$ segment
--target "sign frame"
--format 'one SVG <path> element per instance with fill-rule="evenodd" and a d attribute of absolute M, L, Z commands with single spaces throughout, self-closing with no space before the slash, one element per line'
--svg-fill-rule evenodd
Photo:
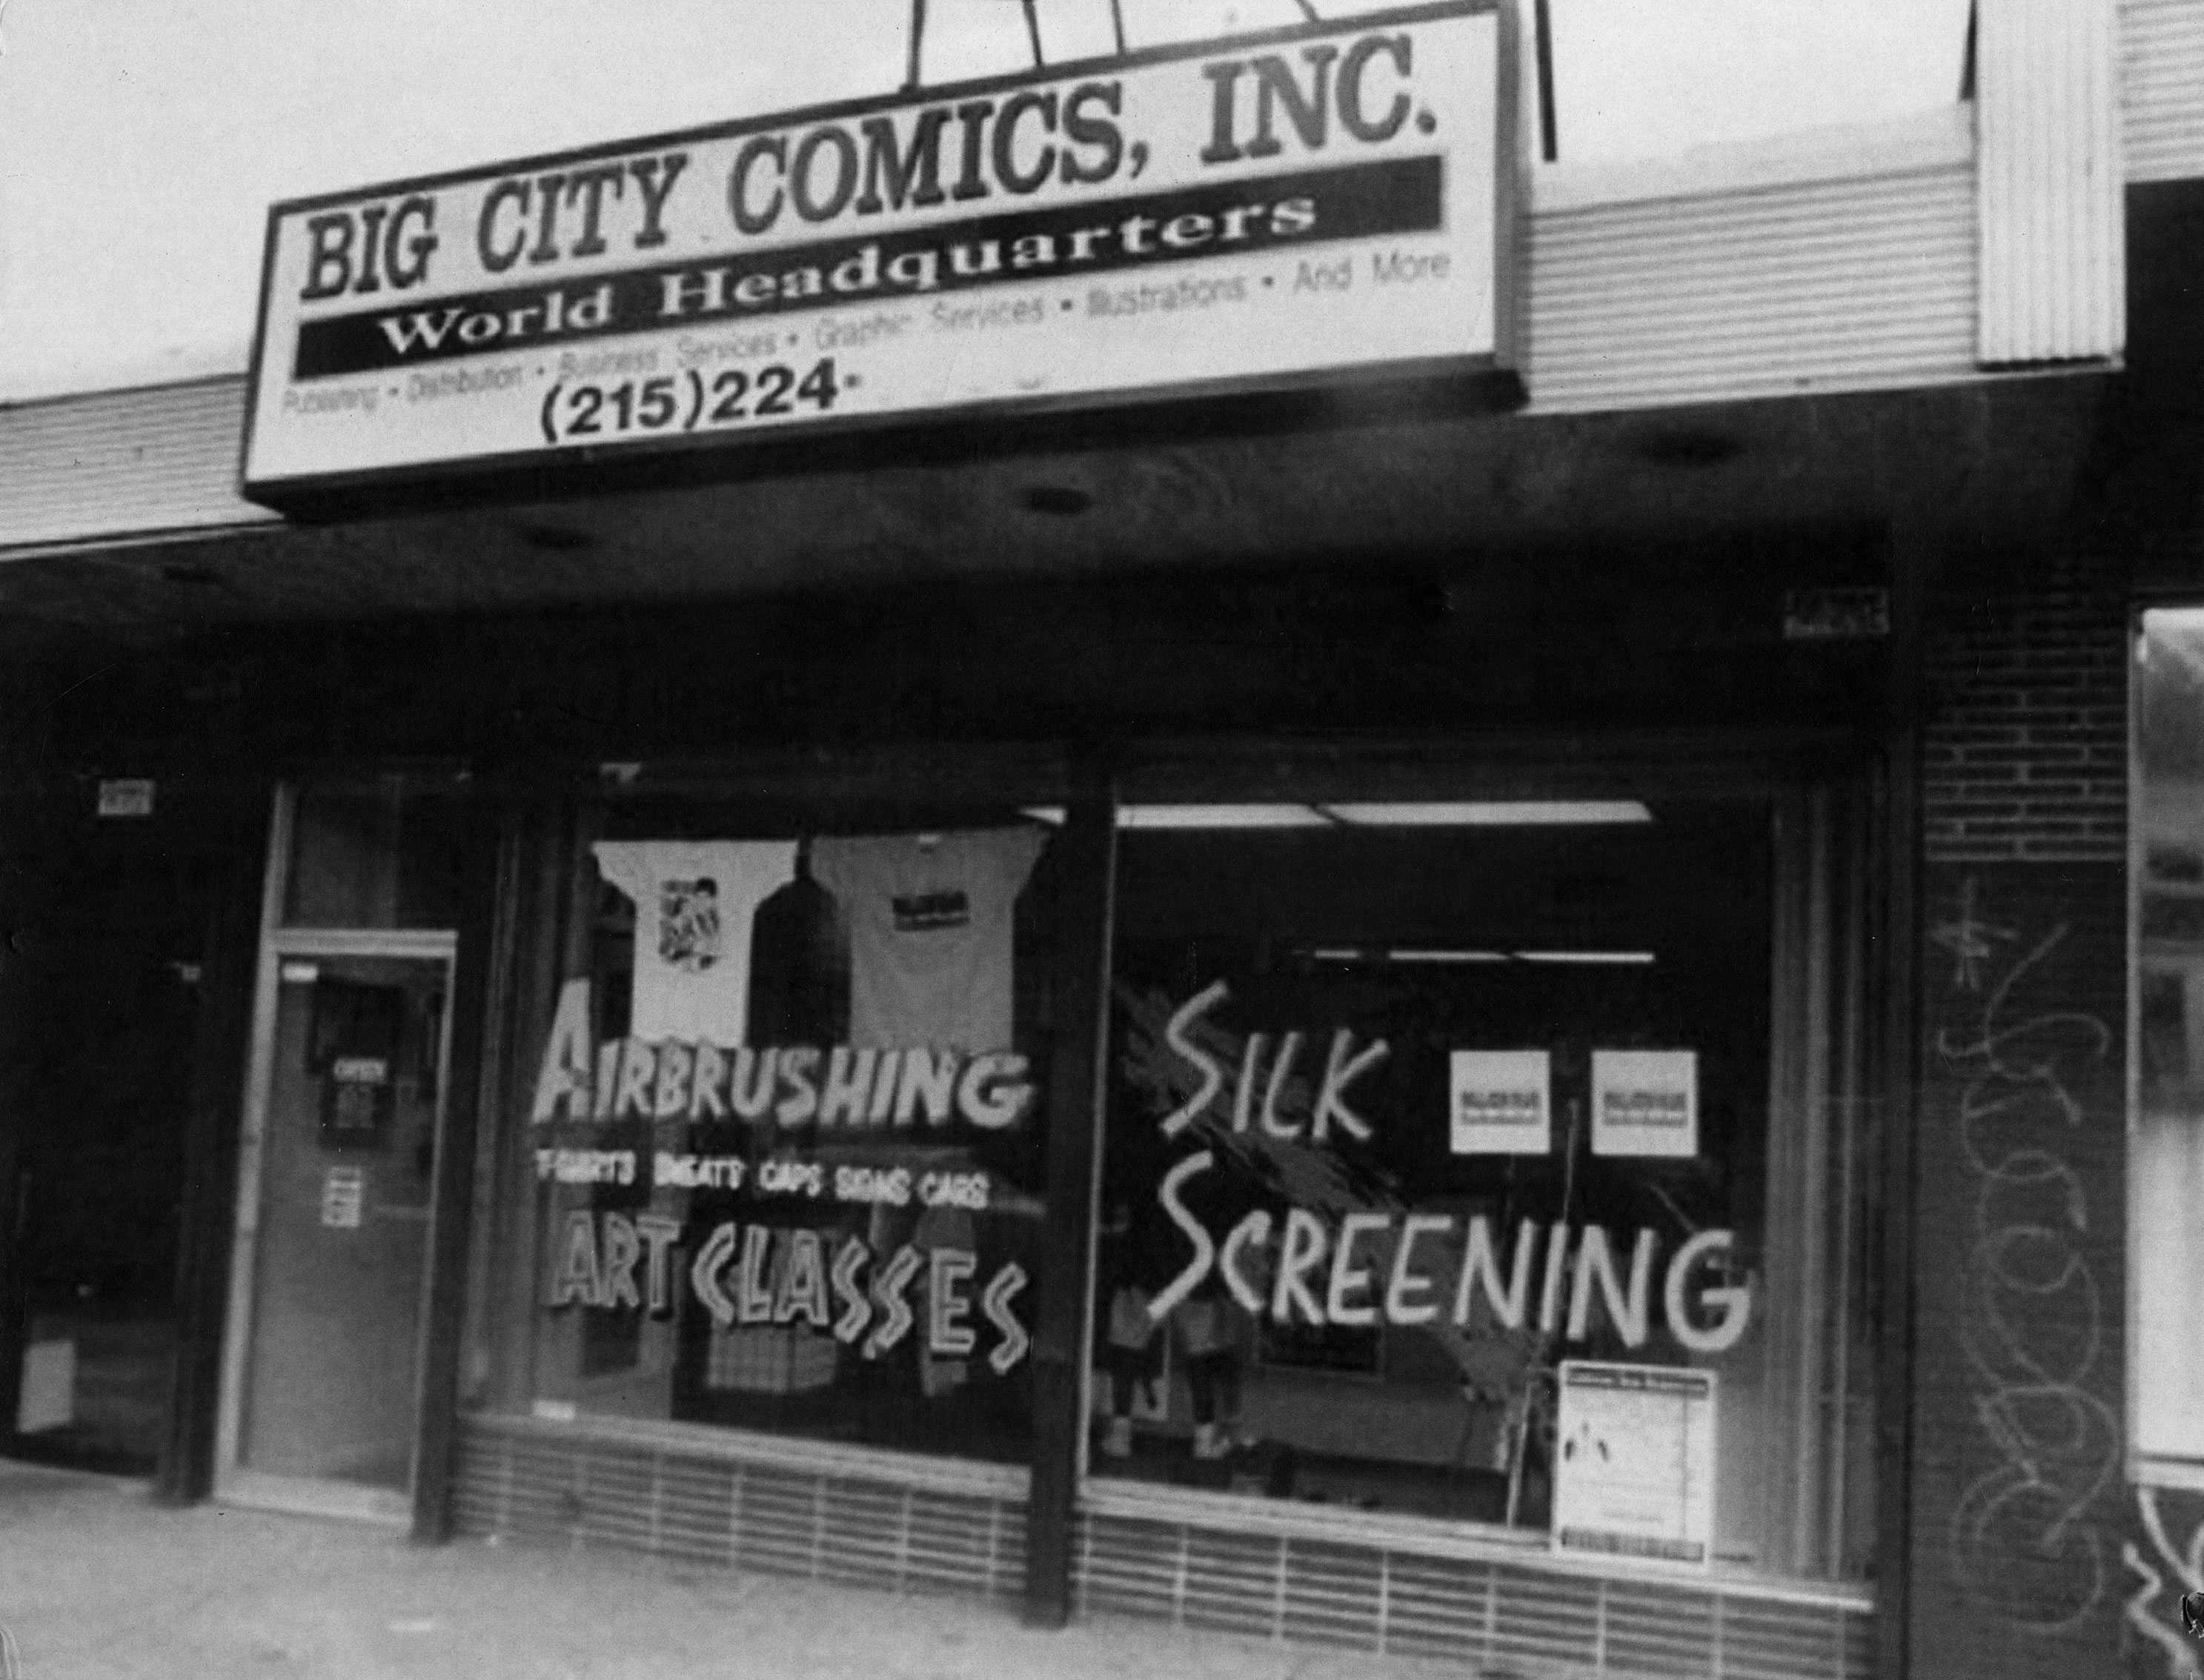
<path fill-rule="evenodd" d="M 1518 404 L 1519 222 L 1522 200 L 1518 24 L 1503 0 L 1431 0 L 1376 12 L 1054 63 L 1018 72 L 818 104 L 279 201 L 267 213 L 237 482 L 243 498 L 283 512 L 406 507 L 712 482 L 788 470 L 909 459 L 946 449 L 958 455 L 1091 444 L 1102 416 L 1112 445 L 1223 432 L 1352 423 L 1336 398 L 1347 390 L 1412 389 L 1423 411 L 1476 412 Z M 1492 147 L 1491 351 L 1324 364 L 1276 371 L 818 417 L 765 429 L 669 433 L 595 445 L 550 442 L 496 453 L 322 471 L 255 472 L 258 412 L 264 398 L 281 236 L 287 220 L 316 211 L 632 155 L 655 148 L 713 142 L 963 101 L 1231 53 L 1253 53 L 1403 26 L 1490 15 L 1496 27 Z M 634 335 L 613 334 L 579 343 L 614 344 Z"/>

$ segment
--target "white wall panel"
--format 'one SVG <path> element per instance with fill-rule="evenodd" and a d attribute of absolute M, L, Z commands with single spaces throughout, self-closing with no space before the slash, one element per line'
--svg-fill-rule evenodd
<path fill-rule="evenodd" d="M 2117 357 L 2124 342 L 2124 229 L 2114 53 L 2114 0 L 1980 0 L 1976 63 L 1981 301 L 1979 358 L 1988 366 Z"/>
<path fill-rule="evenodd" d="M 241 377 L 104 393 L 0 409 L 0 547 L 192 531 L 270 522 L 275 516 L 240 499 L 235 488 L 245 391 Z"/>
<path fill-rule="evenodd" d="M 2119 13 L 2120 107 L 2126 176 L 2134 182 L 2204 177 L 2204 0 L 2124 0 Z"/>
<path fill-rule="evenodd" d="M 1812 180 L 1703 197 L 1649 199 L 1542 210 L 1532 218 L 1525 290 L 1526 375 L 1535 411 L 1579 411 L 1942 383 L 1976 376 L 1975 189 L 1970 159 L 1943 145 L 1925 161 L 1861 178 Z"/>

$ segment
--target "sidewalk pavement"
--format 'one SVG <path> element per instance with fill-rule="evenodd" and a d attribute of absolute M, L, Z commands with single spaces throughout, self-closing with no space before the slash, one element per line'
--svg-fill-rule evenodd
<path fill-rule="evenodd" d="M 1080 1623 L 1057 1633 L 1023 1628 L 1011 1608 L 817 1585 L 604 1551 L 542 1550 L 470 1541 L 425 1549 L 385 1529 L 212 1505 L 175 1510 L 153 1504 L 143 1483 L 0 1462 L 0 1624 L 14 1633 L 23 1680 L 226 1680 L 226 1677 L 402 1677 L 406 1680 L 673 1680 L 690 1676 L 787 1677 L 792 1680 L 1165 1680 L 1182 1675 L 1208 1680 L 1432 1680 L 1454 1668 L 1198 1634 L 1122 1618 Z"/>

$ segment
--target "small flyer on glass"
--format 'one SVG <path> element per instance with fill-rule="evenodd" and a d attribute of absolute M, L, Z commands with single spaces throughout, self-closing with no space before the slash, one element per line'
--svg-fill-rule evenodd
<path fill-rule="evenodd" d="M 1691 1158 L 1698 1153 L 1697 1057 L 1692 1050 L 1597 1050 L 1592 1055 L 1592 1151 L 1596 1156 Z"/>
<path fill-rule="evenodd" d="M 1547 1155 L 1552 1148 L 1549 1055 L 1545 1050 L 1453 1050 L 1449 1056 L 1451 1151 L 1456 1155 Z"/>
<path fill-rule="evenodd" d="M 1714 1373 L 1674 1367 L 1565 1360 L 1559 1375 L 1552 1537 L 1555 1550 L 1576 1554 L 1635 1558 L 1702 1567 L 1711 1564 L 1717 1382 Z"/>

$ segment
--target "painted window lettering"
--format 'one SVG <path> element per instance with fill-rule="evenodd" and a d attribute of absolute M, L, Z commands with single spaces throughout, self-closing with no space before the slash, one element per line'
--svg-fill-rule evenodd
<path fill-rule="evenodd" d="M 655 1042 L 631 1038 L 590 1044 L 590 982 L 574 979 L 565 985 L 539 1071 L 531 1111 L 531 1123 L 646 1120 L 728 1121 L 785 1128 L 940 1128 L 957 1121 L 985 1131 L 1003 1131 L 1026 1118 L 1037 1097 L 1029 1057 L 1017 1051 L 834 1045 L 727 1046 L 704 1040 Z"/>
<path fill-rule="evenodd" d="M 552 1251 L 545 1305 L 640 1311 L 661 1319 L 673 1313 L 675 1291 L 684 1285 L 717 1327 L 797 1324 L 833 1336 L 868 1360 L 880 1359 L 912 1336 L 934 1358 L 964 1358 L 986 1347 L 986 1364 L 998 1375 L 1006 1375 L 1026 1358 L 1031 1339 L 1014 1305 L 1031 1281 L 1022 1265 L 1006 1260 L 981 1283 L 978 1256 L 949 1244 L 922 1250 L 906 1243 L 886 1257 L 876 1256 L 863 1237 L 826 1230 L 726 1222 L 711 1229 L 684 1265 L 680 1225 L 662 1216 L 572 1210 Z"/>
<path fill-rule="evenodd" d="M 1382 1206 L 1254 1208 L 1220 1234 L 1189 1206 L 1196 1183 L 1218 1165 L 1216 1147 L 1198 1147 L 1177 1159 L 1158 1180 L 1157 1201 L 1183 1243 L 1180 1269 L 1148 1302 L 1151 1321 L 1161 1324 L 1181 1303 L 1219 1283 L 1248 1314 L 1283 1325 L 1490 1324 L 1583 1342 L 1593 1333 L 1596 1310 L 1627 1348 L 1644 1347 L 1651 1335 L 1656 1298 L 1668 1337 L 1691 1354 L 1716 1354 L 1735 1345 L 1749 1327 L 1751 1289 L 1727 1281 L 1735 1235 L 1725 1228 L 1691 1233 L 1662 1263 L 1660 1234 L 1641 1227 L 1626 1245 L 1601 1225 L 1521 1219 L 1503 1268 L 1504 1235 L 1488 1215 L 1420 1212 Z M 1185 1069 L 1191 1092 L 1158 1122 L 1163 1137 L 1256 1138 L 1313 1147 L 1372 1140 L 1375 1125 L 1356 1109 L 1354 1085 L 1389 1058 L 1386 1039 L 1358 1043 L 1353 1029 L 1247 1032 L 1235 1063 L 1219 1054 L 1205 1023 L 1231 997 L 1229 984 L 1219 979 L 1172 1009 L 1162 1028 L 1163 1043 Z M 1295 1071 L 1306 1050 L 1312 1081 Z M 1534 1093 L 1522 1106 L 1537 1114 L 1543 1101 Z"/>

